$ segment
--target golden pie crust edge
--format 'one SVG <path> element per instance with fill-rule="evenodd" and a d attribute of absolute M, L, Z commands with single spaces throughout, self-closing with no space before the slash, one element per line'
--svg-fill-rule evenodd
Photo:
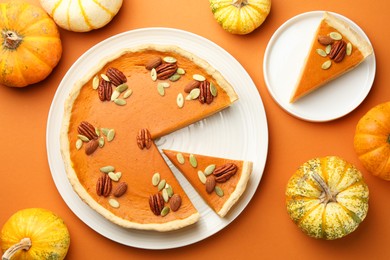
<path fill-rule="evenodd" d="M 226 215 L 230 210 L 236 203 L 242 195 L 246 189 L 253 167 L 253 163 L 249 161 L 244 161 L 243 164 L 242 171 L 240 179 L 237 184 L 235 189 L 228 199 L 217 213 L 220 217 L 225 217 Z"/>
<path fill-rule="evenodd" d="M 222 75 L 221 73 L 214 68 L 207 62 L 192 53 L 174 45 L 167 45 L 145 44 L 130 48 L 124 49 L 111 56 L 105 58 L 100 61 L 98 65 L 94 66 L 82 79 L 76 82 L 65 101 L 63 118 L 60 133 L 60 150 L 64 163 L 64 167 L 68 178 L 74 190 L 82 200 L 91 208 L 113 223 L 126 228 L 145 230 L 153 230 L 162 232 L 180 229 L 195 223 L 199 220 L 200 216 L 199 211 L 184 219 L 171 221 L 166 223 L 139 223 L 126 220 L 117 216 L 102 206 L 92 198 L 79 181 L 71 162 L 70 155 L 68 133 L 70 119 L 73 105 L 79 94 L 82 87 L 104 67 L 107 63 L 119 58 L 126 53 L 132 52 L 135 53 L 150 50 L 154 50 L 162 52 L 173 52 L 190 60 L 205 70 L 208 75 L 212 76 L 217 83 L 227 94 L 230 98 L 231 103 L 238 101 L 238 96 L 232 87 Z"/>

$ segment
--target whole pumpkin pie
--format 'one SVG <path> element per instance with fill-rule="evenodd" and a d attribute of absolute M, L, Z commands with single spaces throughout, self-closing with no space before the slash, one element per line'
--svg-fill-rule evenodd
<path fill-rule="evenodd" d="M 160 45 L 144 45 L 121 51 L 97 65 L 75 85 L 66 101 L 61 134 L 61 151 L 68 177 L 75 191 L 89 206 L 112 222 L 124 227 L 147 230 L 167 231 L 181 228 L 195 223 L 199 218 L 199 214 L 165 162 L 153 140 L 211 115 L 229 106 L 238 99 L 234 90 L 221 74 L 202 59 L 176 46 Z"/>
<path fill-rule="evenodd" d="M 248 161 L 236 160 L 215 157 L 198 154 L 194 154 L 170 150 L 163 150 L 163 152 L 174 165 L 187 179 L 205 201 L 219 216 L 224 217 L 239 199 L 245 190 L 252 171 L 252 162 Z"/>
<path fill-rule="evenodd" d="M 345 73 L 353 69 L 364 61 L 373 51 L 372 47 L 368 41 L 350 27 L 348 23 L 326 12 L 325 13 L 314 35 L 311 46 L 307 55 L 295 88 L 291 96 L 290 101 L 292 103 Z"/>

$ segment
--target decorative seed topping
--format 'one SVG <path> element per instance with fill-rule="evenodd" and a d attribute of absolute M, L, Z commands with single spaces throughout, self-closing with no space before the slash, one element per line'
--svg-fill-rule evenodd
<path fill-rule="evenodd" d="M 124 97 L 126 99 L 132 95 L 133 91 L 132 89 L 128 89 L 123 95 L 123 99 Z"/>
<path fill-rule="evenodd" d="M 163 96 L 165 95 L 165 88 L 160 84 L 157 85 L 157 90 L 160 95 Z"/>
<path fill-rule="evenodd" d="M 78 133 L 77 137 L 84 142 L 89 142 L 89 138 L 83 135 L 79 134 Z"/>
<path fill-rule="evenodd" d="M 350 56 L 352 52 L 352 45 L 349 41 L 347 44 L 346 51 L 346 55 Z"/>
<path fill-rule="evenodd" d="M 157 73 L 155 68 L 154 67 L 151 71 L 151 77 L 153 81 L 156 81 L 157 79 Z"/>
<path fill-rule="evenodd" d="M 103 80 L 107 82 L 110 82 L 110 80 L 106 74 L 102 74 L 100 75 Z"/>
<path fill-rule="evenodd" d="M 107 134 L 107 141 L 110 142 L 114 139 L 115 135 L 115 131 L 114 129 L 110 129 Z"/>
<path fill-rule="evenodd" d="M 170 211 L 170 208 L 167 206 L 166 206 L 161 210 L 161 214 L 159 214 L 163 217 L 167 215 Z"/>
<path fill-rule="evenodd" d="M 185 161 L 184 157 L 182 153 L 177 153 L 176 156 L 177 161 L 181 164 L 184 164 L 185 162 Z"/>
<path fill-rule="evenodd" d="M 326 54 L 329 54 L 331 50 L 332 45 L 331 47 L 331 45 L 327 45 L 325 49 Z"/>
<path fill-rule="evenodd" d="M 113 101 L 119 97 L 121 93 L 115 89 L 112 93 L 110 100 Z"/>
<path fill-rule="evenodd" d="M 320 56 L 325 57 L 327 56 L 327 53 L 322 49 L 316 49 L 316 51 Z"/>
<path fill-rule="evenodd" d="M 206 80 L 207 79 L 203 76 L 199 74 L 194 74 L 193 77 L 193 79 L 201 82 Z"/>
<path fill-rule="evenodd" d="M 223 191 L 219 186 L 215 186 L 214 190 L 216 194 L 220 197 L 223 197 L 224 196 L 224 192 Z"/>
<path fill-rule="evenodd" d="M 184 75 L 185 74 L 185 70 L 182 68 L 178 68 L 176 72 L 176 73 L 180 75 Z"/>
<path fill-rule="evenodd" d="M 337 41 L 342 39 L 342 35 L 340 33 L 336 32 L 331 32 L 329 35 L 331 39 L 335 40 Z"/>
<path fill-rule="evenodd" d="M 77 150 L 80 150 L 83 144 L 83 141 L 81 139 L 77 139 L 76 144 L 75 145 Z"/>
<path fill-rule="evenodd" d="M 166 188 L 165 187 L 162 191 L 162 195 L 165 202 L 168 202 L 169 198 L 169 196 Z"/>
<path fill-rule="evenodd" d="M 96 75 L 93 79 L 92 83 L 92 87 L 95 91 L 98 87 L 99 85 L 99 77 L 97 76 Z"/>
<path fill-rule="evenodd" d="M 193 88 L 195 89 L 191 90 L 190 94 L 189 94 L 192 100 L 197 99 L 199 97 L 200 93 L 200 89 L 198 88 Z"/>
<path fill-rule="evenodd" d="M 189 161 L 192 167 L 196 168 L 197 166 L 197 162 L 196 157 L 192 154 L 190 154 L 189 159 Z"/>
<path fill-rule="evenodd" d="M 152 176 L 152 184 L 153 186 L 157 186 L 159 184 L 160 180 L 160 175 L 158 172 L 156 173 Z"/>
<path fill-rule="evenodd" d="M 118 85 L 115 90 L 115 91 L 119 91 L 117 92 L 121 93 L 128 89 L 128 85 L 125 83 L 121 83 L 123 84 Z"/>
<path fill-rule="evenodd" d="M 106 173 L 112 172 L 115 171 L 115 167 L 113 166 L 108 165 L 108 166 L 101 167 L 100 170 L 101 172 Z"/>
<path fill-rule="evenodd" d="M 167 56 L 163 58 L 164 61 L 168 63 L 176 63 L 177 62 L 176 58 L 168 56 Z"/>
<path fill-rule="evenodd" d="M 212 165 L 209 165 L 205 168 L 204 173 L 206 176 L 207 176 L 213 173 L 216 167 L 216 165 L 214 164 L 210 164 Z"/>
<path fill-rule="evenodd" d="M 216 86 L 211 82 L 210 83 L 210 91 L 213 97 L 216 97 L 218 93 L 217 90 Z"/>
<path fill-rule="evenodd" d="M 118 98 L 114 100 L 114 102 L 116 105 L 123 106 L 127 104 L 127 103 L 125 99 Z"/>
<path fill-rule="evenodd" d="M 119 208 L 120 206 L 119 202 L 117 200 L 113 199 L 109 199 L 109 201 L 108 201 L 110 206 L 114 208 Z"/>
<path fill-rule="evenodd" d="M 184 98 L 182 93 L 179 93 L 177 97 L 177 101 L 176 99 L 178 107 L 181 108 L 184 106 Z"/>
<path fill-rule="evenodd" d="M 105 143 L 104 137 L 100 137 L 98 140 L 98 144 L 101 149 L 104 145 Z"/>
<path fill-rule="evenodd" d="M 109 172 L 108 175 L 110 178 L 112 180 L 116 182 L 119 181 L 120 178 L 122 174 L 121 172 L 113 173 L 115 172 Z"/>
<path fill-rule="evenodd" d="M 322 69 L 326 70 L 330 68 L 332 63 L 331 64 L 331 60 L 328 60 L 324 62 L 321 67 Z"/>
<path fill-rule="evenodd" d="M 181 77 L 181 75 L 176 73 L 171 76 L 169 78 L 170 81 L 174 82 L 180 79 Z"/>
<path fill-rule="evenodd" d="M 204 184 L 205 184 L 207 179 L 205 175 L 202 171 L 198 171 L 198 177 L 200 181 Z"/>
<path fill-rule="evenodd" d="M 157 187 L 158 189 L 158 191 L 160 191 L 165 188 L 166 182 L 165 178 L 164 180 L 163 178 L 159 183 Z"/>

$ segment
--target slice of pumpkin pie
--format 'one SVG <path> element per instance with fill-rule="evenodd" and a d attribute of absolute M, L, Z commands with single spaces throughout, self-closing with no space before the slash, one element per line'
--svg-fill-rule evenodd
<path fill-rule="evenodd" d="M 183 174 L 204 200 L 219 216 L 224 217 L 239 199 L 245 190 L 252 171 L 252 162 L 248 161 L 227 159 L 197 154 L 188 153 L 170 150 L 163 150 L 163 152 L 179 171 Z"/>
<path fill-rule="evenodd" d="M 372 47 L 368 41 L 350 27 L 348 23 L 326 12 L 325 13 L 316 31 L 309 51 L 307 55 L 295 88 L 290 99 L 290 103 L 294 102 L 334 79 L 353 69 L 365 60 L 373 51 Z"/>

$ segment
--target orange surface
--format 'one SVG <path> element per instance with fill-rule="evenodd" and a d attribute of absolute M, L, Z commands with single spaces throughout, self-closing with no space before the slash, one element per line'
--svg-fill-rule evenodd
<path fill-rule="evenodd" d="M 390 239 L 390 209 L 387 204 L 390 194 L 390 183 L 371 176 L 362 166 L 353 149 L 353 136 L 357 121 L 372 107 L 390 99 L 390 75 L 388 71 L 390 33 L 382 23 L 387 20 L 390 1 L 382 0 L 369 4 L 364 0 L 346 1 L 319 0 L 315 1 L 273 1 L 270 15 L 262 26 L 251 34 L 244 36 L 232 35 L 224 31 L 213 18 L 208 1 L 190 0 L 169 0 L 131 1 L 127 0 L 114 20 L 104 28 L 88 33 L 77 33 L 61 30 L 64 52 L 60 63 L 50 76 L 44 81 L 24 89 L 0 88 L 0 124 L 1 128 L 0 141 L 1 174 L 0 189 L 0 226 L 18 209 L 30 207 L 42 207 L 54 211 L 65 220 L 71 235 L 71 244 L 67 259 L 211 259 L 215 258 L 236 259 L 341 259 L 390 259 L 390 250 L 388 243 Z M 242 64 L 254 81 L 264 102 L 269 126 L 269 149 L 267 163 L 262 180 L 250 204 L 236 220 L 220 232 L 196 244 L 166 251 L 136 249 L 116 243 L 98 234 L 79 220 L 67 206 L 56 189 L 48 166 L 45 141 L 47 116 L 55 92 L 62 78 L 73 63 L 89 48 L 108 37 L 129 30 L 153 26 L 170 27 L 186 30 L 200 35 L 218 44 L 230 53 Z M 314 10 L 327 10 L 339 13 L 355 21 L 366 33 L 372 42 L 377 60 L 376 78 L 373 87 L 365 101 L 349 115 L 334 121 L 325 123 L 310 123 L 295 118 L 283 111 L 273 100 L 265 86 L 262 71 L 262 62 L 266 46 L 274 31 L 288 19 L 298 14 Z M 370 196 L 368 216 L 355 232 L 344 238 L 334 241 L 317 240 L 304 235 L 288 217 L 285 205 L 285 188 L 288 180 L 300 164 L 315 156 L 337 155 L 356 165 L 363 173 L 370 190 Z M 28 0 L 38 5 L 39 0 Z"/>

